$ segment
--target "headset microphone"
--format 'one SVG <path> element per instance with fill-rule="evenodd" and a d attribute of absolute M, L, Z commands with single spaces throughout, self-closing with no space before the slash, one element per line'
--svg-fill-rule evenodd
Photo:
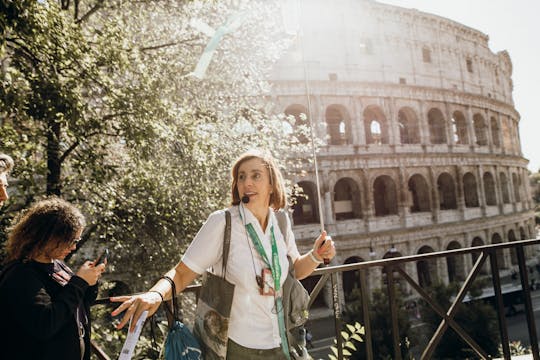
<path fill-rule="evenodd" d="M 241 199 L 242 203 L 246 204 L 249 203 L 250 199 L 249 196 L 244 195 Z"/>

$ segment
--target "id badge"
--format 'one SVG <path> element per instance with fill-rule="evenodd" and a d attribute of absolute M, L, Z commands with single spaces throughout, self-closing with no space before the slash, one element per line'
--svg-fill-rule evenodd
<path fill-rule="evenodd" d="M 260 290 L 260 294 L 264 296 L 273 296 L 275 293 L 273 286 L 274 279 L 273 281 L 273 279 L 271 270 L 267 268 L 263 268 L 265 269 L 262 269 L 261 274 L 262 283 L 259 290 Z"/>

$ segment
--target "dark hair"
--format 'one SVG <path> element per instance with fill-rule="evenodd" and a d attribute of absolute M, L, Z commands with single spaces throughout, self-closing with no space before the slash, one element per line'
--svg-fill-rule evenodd
<path fill-rule="evenodd" d="M 6 261 L 30 259 L 44 250 L 46 246 L 56 243 L 58 245 L 67 244 L 74 240 L 78 232 L 84 228 L 85 224 L 85 219 L 81 212 L 75 207 L 66 201 L 56 197 L 52 197 L 36 203 L 23 213 L 14 223 L 9 233 L 6 245 L 7 258 Z"/>
<path fill-rule="evenodd" d="M 234 164 L 231 173 L 232 181 L 231 188 L 232 205 L 238 205 L 241 199 L 240 198 L 237 185 L 238 183 L 238 176 L 239 168 L 241 164 L 252 159 L 260 159 L 269 170 L 269 176 L 272 189 L 269 206 L 276 210 L 284 208 L 286 204 L 286 194 L 281 173 L 273 157 L 268 153 L 257 150 L 251 150 L 241 155 Z"/>

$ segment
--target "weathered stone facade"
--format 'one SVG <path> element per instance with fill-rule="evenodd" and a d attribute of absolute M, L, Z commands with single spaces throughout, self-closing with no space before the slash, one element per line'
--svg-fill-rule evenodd
<path fill-rule="evenodd" d="M 309 104 L 316 134 L 327 142 L 318 152 L 324 220 L 328 232 L 333 235 L 338 252 L 334 265 L 399 255 L 407 255 L 535 237 L 531 195 L 527 179 L 527 160 L 522 157 L 518 127 L 519 117 L 512 100 L 512 63 L 507 52 L 492 53 L 488 46 L 488 36 L 476 30 L 442 17 L 367 0 L 303 1 L 301 29 L 305 35 L 276 66 L 273 78 L 276 111 L 292 115 L 301 123 L 300 113 L 309 114 Z M 292 179 L 308 194 L 308 199 L 300 199 L 293 212 L 294 229 L 300 248 L 308 250 L 319 231 L 315 179 L 311 168 L 306 175 Z M 408 271 L 412 275 L 417 275 L 421 285 L 430 284 L 436 276 L 446 282 L 461 279 L 473 265 L 470 256 L 430 264 L 419 263 Z M 509 250 L 499 257 L 503 268 L 508 268 L 517 262 Z M 345 274 L 342 283 L 346 294 L 354 285 L 355 279 Z M 381 275 L 371 273 L 370 286 L 379 286 Z M 309 89 L 310 105 L 306 95 Z"/>

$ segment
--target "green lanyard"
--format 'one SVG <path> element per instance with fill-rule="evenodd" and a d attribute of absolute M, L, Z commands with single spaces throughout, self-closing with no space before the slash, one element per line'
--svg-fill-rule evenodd
<path fill-rule="evenodd" d="M 281 267 L 279 261 L 279 256 L 276 242 L 274 234 L 274 229 L 273 224 L 270 229 L 271 235 L 272 261 L 272 265 L 269 261 L 263 246 L 252 224 L 248 222 L 245 226 L 248 233 L 256 249 L 266 264 L 271 270 L 274 283 L 274 288 L 275 292 L 279 292 L 281 285 L 280 286 L 281 272 Z M 276 298 L 276 306 L 278 318 L 278 324 L 280 332 L 282 350 L 284 353 L 287 359 L 291 359 L 288 348 L 288 344 L 285 327 L 283 310 L 282 297 L 280 296 Z"/>

